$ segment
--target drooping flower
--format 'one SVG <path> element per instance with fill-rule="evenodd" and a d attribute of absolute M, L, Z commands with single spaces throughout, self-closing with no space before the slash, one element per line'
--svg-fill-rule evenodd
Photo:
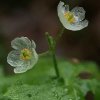
<path fill-rule="evenodd" d="M 14 67 L 14 72 L 17 73 L 21 73 L 25 72 L 30 69 L 34 67 L 33 66 L 37 63 L 38 59 L 38 55 L 35 50 L 36 48 L 35 42 L 33 40 L 31 41 L 26 37 L 17 37 L 19 38 L 15 38 L 15 39 L 11 41 L 11 45 L 14 50 L 13 50 L 8 54 L 7 61 L 10 65 Z"/>
<path fill-rule="evenodd" d="M 81 7 L 77 7 L 73 8 L 70 12 L 69 7 L 69 5 L 64 5 L 64 2 L 60 1 L 60 3 L 59 3 L 57 8 L 58 12 L 58 16 L 61 22 L 65 28 L 73 31 L 77 31 L 82 29 L 88 26 L 88 20 L 85 19 L 85 10 Z"/>

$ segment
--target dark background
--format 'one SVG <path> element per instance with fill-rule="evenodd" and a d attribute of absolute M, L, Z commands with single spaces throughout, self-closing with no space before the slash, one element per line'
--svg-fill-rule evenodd
<path fill-rule="evenodd" d="M 37 46 L 37 52 L 40 53 L 46 51 L 48 47 L 47 44 L 44 33 L 47 32 L 48 32 L 54 36 L 58 31 L 61 25 L 57 15 L 57 6 L 59 2 L 59 0 L 0 0 L 0 64 L 7 67 L 8 66 L 6 59 L 8 52 L 10 52 L 12 50 L 10 44 L 11 40 L 12 40 L 17 37 L 23 36 L 27 36 L 28 38 L 32 39 L 36 42 Z M 100 1 L 98 0 L 62 0 L 64 1 L 71 6 L 69 7 L 72 8 L 76 6 L 83 6 L 86 11 L 86 19 L 90 20 L 89 21 L 89 26 L 86 28 L 80 31 L 75 32 L 67 30 L 64 33 L 58 46 L 57 52 L 58 56 L 68 58 L 77 58 L 81 60 L 89 60 L 96 61 L 99 65 L 100 61 Z"/>

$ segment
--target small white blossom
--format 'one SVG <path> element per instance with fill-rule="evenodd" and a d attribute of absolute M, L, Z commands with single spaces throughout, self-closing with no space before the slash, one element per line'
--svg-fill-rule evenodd
<path fill-rule="evenodd" d="M 77 7 L 73 8 L 70 12 L 69 9 L 69 5 L 64 5 L 64 2 L 60 1 L 60 3 L 59 3 L 57 8 L 58 12 L 58 16 L 61 22 L 65 28 L 70 30 L 75 31 L 80 30 L 88 26 L 88 20 L 85 19 L 85 10 L 81 7 Z"/>
<path fill-rule="evenodd" d="M 31 41 L 26 37 L 21 37 L 19 38 L 14 38 L 16 39 L 12 40 L 11 45 L 14 50 L 13 50 L 8 54 L 7 61 L 10 65 L 14 67 L 14 72 L 17 73 L 21 73 L 25 72 L 30 69 L 37 63 L 38 59 L 38 55 L 35 50 L 36 46 L 34 41 L 33 40 Z"/>

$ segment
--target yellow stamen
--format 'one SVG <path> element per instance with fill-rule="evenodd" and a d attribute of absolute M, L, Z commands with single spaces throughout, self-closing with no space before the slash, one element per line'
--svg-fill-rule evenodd
<path fill-rule="evenodd" d="M 31 57 L 32 54 L 30 50 L 26 48 L 25 48 L 21 50 L 20 59 L 24 60 L 28 60 L 32 58 Z"/>
<path fill-rule="evenodd" d="M 73 13 L 72 14 L 69 10 L 68 12 L 65 12 L 64 15 L 68 22 L 70 23 L 74 23 L 76 21 L 74 16 Z"/>

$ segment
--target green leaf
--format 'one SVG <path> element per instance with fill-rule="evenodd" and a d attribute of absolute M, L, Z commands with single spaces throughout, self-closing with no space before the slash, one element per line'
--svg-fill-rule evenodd
<path fill-rule="evenodd" d="M 30 70 L 25 73 L 12 75 L 13 76 L 4 76 L 4 74 L 0 75 L 0 79 L 3 81 L 0 81 L 0 95 L 0 100 L 6 100 L 5 98 L 9 99 L 16 100 L 84 100 L 84 96 L 86 95 L 88 91 L 92 91 L 94 94 L 96 99 L 94 100 L 100 100 L 96 98 L 100 98 L 100 89 L 99 91 L 100 86 L 99 75 L 100 77 L 99 71 L 96 64 L 92 62 L 81 62 L 76 64 L 70 61 L 63 60 L 59 60 L 58 63 L 61 77 L 64 79 L 64 83 L 55 79 L 56 74 L 53 66 L 52 59 L 47 57 L 41 57 L 39 60 L 39 61 L 34 68 Z M 80 73 L 84 73 L 84 71 L 86 76 L 86 73 L 90 73 L 91 74 L 87 79 L 83 78 L 82 74 L 80 77 Z M 33 96 L 35 95 L 33 94 L 39 94 L 37 95 Z M 5 99 L 1 99 L 2 98 L 4 98 Z"/>
<path fill-rule="evenodd" d="M 85 100 L 83 99 L 82 98 L 83 98 L 82 95 L 81 96 L 79 90 L 78 92 L 76 88 L 68 87 L 67 87 L 63 85 L 58 81 L 54 80 L 53 80 L 51 81 L 50 81 L 44 84 L 38 85 L 32 85 L 34 86 L 26 85 L 18 85 L 10 87 L 7 92 L 4 96 L 8 97 L 13 100 L 80 100 L 80 97 L 82 99 L 81 100 Z"/>

